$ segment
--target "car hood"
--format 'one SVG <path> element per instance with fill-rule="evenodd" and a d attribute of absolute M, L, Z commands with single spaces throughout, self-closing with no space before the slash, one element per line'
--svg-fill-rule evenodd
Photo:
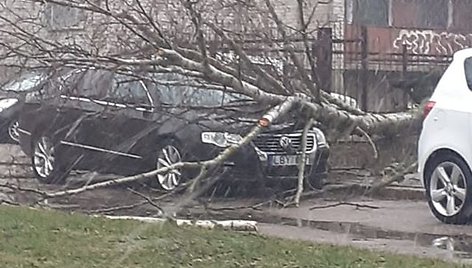
<path fill-rule="evenodd" d="M 260 105 L 243 105 L 245 106 L 231 107 L 207 108 L 173 109 L 172 114 L 175 114 L 183 118 L 189 123 L 197 125 L 205 131 L 213 131 L 234 133 L 243 135 L 251 130 L 256 125 L 258 121 L 267 111 L 271 107 L 264 107 Z M 280 117 L 266 130 L 267 132 L 288 133 L 303 129 L 305 120 L 302 120 L 294 108 L 288 113 Z"/>

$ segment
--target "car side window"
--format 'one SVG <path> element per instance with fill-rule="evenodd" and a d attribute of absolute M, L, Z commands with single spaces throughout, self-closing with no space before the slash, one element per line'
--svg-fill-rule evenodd
<path fill-rule="evenodd" d="M 143 83 L 138 79 L 134 77 L 116 74 L 113 80 L 113 84 L 111 89 L 107 95 L 107 100 L 111 101 L 125 104 L 140 105 L 144 105 L 148 106 L 151 105 L 148 94 L 145 89 Z"/>
<path fill-rule="evenodd" d="M 78 97 L 82 97 L 99 100 L 103 99 L 106 95 L 106 93 L 111 86 L 113 76 L 111 72 L 102 70 L 85 70 L 87 71 L 75 72 L 65 77 L 63 81 L 63 92 L 70 96 Z"/>
<path fill-rule="evenodd" d="M 470 57 L 465 60 L 464 65 L 465 73 L 467 84 L 470 90 L 472 90 L 472 57 Z"/>

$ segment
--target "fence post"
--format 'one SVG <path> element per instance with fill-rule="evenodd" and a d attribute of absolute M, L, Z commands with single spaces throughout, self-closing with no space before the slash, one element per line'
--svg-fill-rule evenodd
<path fill-rule="evenodd" d="M 323 90 L 327 92 L 332 92 L 332 58 L 333 48 L 332 46 L 333 42 L 332 33 L 332 29 L 327 27 L 323 27 L 318 29 L 317 36 L 317 41 L 313 43 L 313 47 L 312 49 L 316 64 L 316 70 L 319 84 L 318 86 Z"/>
<path fill-rule="evenodd" d="M 368 111 L 368 84 L 369 86 L 368 79 L 368 67 L 369 63 L 368 58 L 369 51 L 368 42 L 368 31 L 366 26 L 362 24 L 361 29 L 361 84 L 361 109 L 364 111 Z"/>
<path fill-rule="evenodd" d="M 402 76 L 402 81 L 405 81 L 407 75 L 408 67 L 408 49 L 406 44 L 403 44 L 402 47 L 402 71 L 401 78 Z M 405 88 L 403 92 L 403 103 L 405 105 L 401 108 L 405 109 L 409 108 L 408 107 L 409 96 L 407 92 L 409 89 L 410 88 Z"/>

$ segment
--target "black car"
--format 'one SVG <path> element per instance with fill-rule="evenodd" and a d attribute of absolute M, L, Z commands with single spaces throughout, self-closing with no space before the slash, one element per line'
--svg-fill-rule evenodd
<path fill-rule="evenodd" d="M 32 94 L 46 79 L 45 73 L 40 71 L 34 71 L 30 72 L 26 72 L 11 80 L 0 88 L 0 142 L 18 142 L 19 136 L 17 129 L 18 127 L 18 117 L 25 99 L 28 94 Z"/>
<path fill-rule="evenodd" d="M 102 70 L 87 70 L 73 72 L 60 78 L 60 82 L 46 82 L 43 96 L 24 104 L 20 119 L 20 143 L 24 152 L 31 157 L 34 171 L 40 181 L 47 183 L 59 182 L 65 179 L 71 169 L 97 170 L 127 175 L 148 171 L 182 161 L 195 161 L 211 159 L 216 156 L 225 148 L 241 140 L 241 136 L 254 126 L 264 110 L 248 97 L 217 86 L 211 86 L 189 77 L 175 74 L 154 75 L 152 81 L 145 78 Z M 257 180 L 264 179 L 271 181 L 281 179 L 292 180 L 297 177 L 303 125 L 291 122 L 285 124 L 273 125 L 268 131 L 261 134 L 249 145 L 243 147 L 224 164 L 226 178 Z M 311 186 L 318 187 L 325 176 L 329 149 L 323 134 L 318 128 L 312 128 L 307 137 L 308 161 L 306 171 L 307 181 Z M 174 189 L 191 174 L 182 170 L 174 170 L 156 177 L 154 181 L 163 189 L 169 191 Z"/>

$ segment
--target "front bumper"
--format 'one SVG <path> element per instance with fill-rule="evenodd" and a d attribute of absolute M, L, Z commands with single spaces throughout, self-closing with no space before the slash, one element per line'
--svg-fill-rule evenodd
<path fill-rule="evenodd" d="M 277 166 L 271 164 L 270 160 L 273 156 L 280 155 L 295 155 L 300 156 L 300 153 L 296 154 L 265 153 L 253 145 L 243 147 L 224 163 L 227 173 L 229 179 L 248 180 L 273 179 L 297 179 L 299 170 L 297 165 Z M 329 156 L 329 148 L 327 145 L 317 146 L 316 150 L 315 150 L 306 154 L 309 163 L 305 167 L 305 176 L 316 174 L 319 176 L 326 176 L 327 172 L 327 163 Z"/>

